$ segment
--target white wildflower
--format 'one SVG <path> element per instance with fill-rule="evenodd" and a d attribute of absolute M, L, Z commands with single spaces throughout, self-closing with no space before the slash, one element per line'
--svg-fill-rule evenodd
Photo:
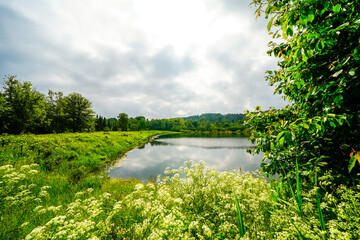
<path fill-rule="evenodd" d="M 51 187 L 49 186 L 42 186 L 41 189 L 41 191 L 45 191 L 49 189 L 51 189 Z"/>
<path fill-rule="evenodd" d="M 88 188 L 87 190 L 86 188 L 86 193 L 92 193 L 94 190 L 92 188 Z"/>
<path fill-rule="evenodd" d="M 75 195 L 76 198 L 78 198 L 82 196 L 83 194 L 84 196 L 84 192 L 77 192 Z"/>
<path fill-rule="evenodd" d="M 144 188 L 144 184 L 138 183 L 140 184 L 138 184 L 135 186 L 135 190 L 138 191 Z"/>
<path fill-rule="evenodd" d="M 22 165 L 20 169 L 24 171 L 25 170 L 29 170 L 31 167 L 28 165 L 23 165 L 23 167 Z"/>
<path fill-rule="evenodd" d="M 29 226 L 29 222 L 23 222 L 25 223 L 21 224 L 20 228 L 23 228 L 27 226 L 28 224 Z"/>
<path fill-rule="evenodd" d="M 211 229 L 206 225 L 203 225 L 202 228 L 205 235 L 205 236 L 210 237 L 211 237 L 212 233 Z"/>
<path fill-rule="evenodd" d="M 105 192 L 104 194 L 103 192 L 103 198 L 108 199 L 110 199 L 112 195 L 109 193 Z"/>
<path fill-rule="evenodd" d="M 41 191 L 39 194 L 40 197 L 48 197 L 49 195 L 50 194 L 46 191 Z"/>

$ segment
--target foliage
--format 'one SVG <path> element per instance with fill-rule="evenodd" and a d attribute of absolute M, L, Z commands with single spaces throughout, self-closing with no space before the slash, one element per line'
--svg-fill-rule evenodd
<path fill-rule="evenodd" d="M 90 131 L 93 129 L 93 115 L 94 113 L 92 109 L 91 110 L 92 105 L 90 101 L 78 93 L 72 93 L 65 97 L 64 98 L 64 113 L 66 118 L 69 123 L 70 129 L 74 132 L 80 132 L 85 130 Z"/>
<path fill-rule="evenodd" d="M 33 88 L 31 82 L 25 81 L 24 82 L 17 80 L 15 76 L 7 75 L 4 79 L 3 93 L 0 93 L 0 133 L 20 134 L 21 133 L 47 133 L 73 131 L 71 132 L 89 131 L 93 130 L 94 125 L 93 116 L 92 105 L 90 101 L 77 92 L 64 97 L 62 92 L 54 92 L 50 90 L 47 97 Z"/>
<path fill-rule="evenodd" d="M 121 155 L 133 148 L 146 142 L 152 137 L 165 132 L 157 131 L 143 131 L 141 132 L 112 132 L 106 133 L 102 132 L 90 133 L 78 133 L 35 135 L 4 135 L 0 138 L 2 145 L 0 152 L 0 165 L 6 165 L 10 164 L 17 167 L 23 164 L 38 164 L 41 170 L 54 174 L 59 174 L 74 183 L 78 182 L 88 176 L 89 174 L 98 172 L 107 164 L 116 159 Z"/>
<path fill-rule="evenodd" d="M 206 113 L 204 114 L 186 117 L 182 118 L 185 120 L 183 121 L 191 120 L 198 121 L 196 122 L 207 120 L 211 123 L 219 122 L 225 120 L 229 121 L 230 123 L 234 123 L 239 121 L 243 122 L 245 119 L 245 114 L 225 114 L 225 115 L 218 113 Z"/>
<path fill-rule="evenodd" d="M 95 131 L 118 131 L 123 129 L 127 129 L 131 131 L 154 130 L 159 130 L 183 132 L 231 132 L 248 136 L 248 131 L 245 127 L 242 120 L 243 116 L 242 114 L 229 114 L 225 115 L 217 114 L 202 114 L 201 117 L 195 116 L 184 118 L 156 119 L 149 120 L 142 116 L 132 117 L 129 118 L 127 114 L 123 113 L 120 113 L 117 118 L 111 118 L 107 119 L 101 116 L 96 116 L 95 121 Z"/>
<path fill-rule="evenodd" d="M 47 98 L 47 113 L 48 117 L 51 121 L 50 126 L 47 132 L 53 132 L 51 131 L 58 132 L 58 133 L 67 131 L 68 129 L 66 118 L 66 115 L 64 110 L 65 106 L 65 102 L 64 97 L 62 92 L 54 92 L 50 90 L 49 90 Z"/>
<path fill-rule="evenodd" d="M 257 142 L 256 152 L 262 151 L 270 162 L 262 165 L 267 173 L 284 175 L 283 168 L 288 177 L 294 177 L 295 169 L 295 159 L 297 158 L 302 176 L 306 176 L 312 183 L 316 184 L 316 179 L 331 170 L 337 184 L 342 183 L 349 185 L 356 184 L 359 180 L 357 175 L 360 171 L 359 164 L 355 164 L 360 148 L 360 94 L 359 70 L 360 56 L 360 30 L 360 4 L 358 0 L 350 1 L 346 0 L 336 1 L 315 1 L 311 0 L 303 1 L 294 0 L 288 1 L 268 0 L 264 2 L 260 0 L 255 0 L 251 3 L 257 6 L 257 17 L 264 11 L 266 18 L 270 18 L 268 25 L 268 29 L 275 40 L 269 43 L 270 48 L 268 54 L 279 58 L 279 69 L 274 71 L 268 71 L 267 79 L 270 85 L 276 87 L 274 92 L 280 94 L 292 104 L 280 110 L 271 109 L 265 112 L 258 108 L 256 113 L 249 114 L 249 125 L 253 130 L 251 139 Z M 349 156 L 353 151 L 353 157 Z"/>
<path fill-rule="evenodd" d="M 288 185 L 281 181 L 273 180 L 269 183 L 261 177 L 235 171 L 218 172 L 207 167 L 203 163 L 197 164 L 189 162 L 182 168 L 167 171 L 165 176 L 156 183 L 139 183 L 129 191 L 127 196 L 115 197 L 116 191 L 111 194 L 105 191 L 116 188 L 122 189 L 121 181 L 113 185 L 112 180 L 102 179 L 102 186 L 114 185 L 106 189 L 83 188 L 75 194 L 71 186 L 66 199 L 59 202 L 54 201 L 60 193 L 58 183 L 47 184 L 37 165 L 25 165 L 17 169 L 10 165 L 0 166 L 0 195 L 1 207 L 0 239 L 202 239 L 239 239 L 238 212 L 241 212 L 243 227 L 246 231 L 242 239 L 358 239 L 360 235 L 360 221 L 359 217 L 360 201 L 359 186 L 349 188 L 341 185 L 334 194 L 328 194 L 321 199 L 321 207 L 324 213 L 324 231 L 319 222 L 317 211 L 318 206 L 315 190 L 301 193 L 303 200 L 303 214 L 299 213 L 296 201 L 289 192 Z M 321 187 L 331 183 L 331 175 L 318 180 Z"/>
<path fill-rule="evenodd" d="M 0 102 L 0 115 L 1 120 L 0 133 L 5 132 L 19 134 L 17 133 L 40 131 L 45 128 L 49 123 L 46 118 L 45 103 L 45 99 L 44 95 L 35 90 L 30 82 L 22 82 L 16 79 L 16 76 L 7 75 L 4 79 L 4 93 L 1 93 Z"/>
<path fill-rule="evenodd" d="M 119 122 L 119 126 L 122 131 L 127 131 L 128 129 L 128 119 L 129 119 L 127 114 L 123 113 L 120 113 L 117 118 L 118 118 Z"/>

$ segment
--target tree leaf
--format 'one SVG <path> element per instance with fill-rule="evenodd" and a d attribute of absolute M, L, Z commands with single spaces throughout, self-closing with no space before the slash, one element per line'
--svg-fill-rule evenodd
<path fill-rule="evenodd" d="M 356 161 L 356 157 L 352 157 L 351 159 L 350 157 L 350 161 L 348 166 L 349 174 L 355 165 Z"/>
<path fill-rule="evenodd" d="M 331 76 L 335 77 L 338 77 L 343 71 L 343 69 L 340 70 L 336 72 L 336 73 Z"/>
<path fill-rule="evenodd" d="M 287 29 L 287 35 L 292 36 L 293 36 L 293 30 L 291 26 Z"/>
<path fill-rule="evenodd" d="M 284 136 L 280 138 L 279 143 L 282 147 L 283 146 L 285 141 L 285 140 Z"/>
<path fill-rule="evenodd" d="M 308 21 L 311 22 L 314 20 L 315 16 L 313 12 L 310 12 L 310 14 L 308 14 Z"/>
<path fill-rule="evenodd" d="M 340 12 L 341 8 L 341 4 L 336 4 L 338 5 L 333 6 L 333 11 L 336 13 Z"/>
<path fill-rule="evenodd" d="M 334 103 L 339 104 L 343 101 L 343 96 L 339 94 L 339 95 L 336 96 L 334 100 Z"/>
<path fill-rule="evenodd" d="M 358 150 L 355 154 L 355 157 L 359 163 L 360 165 L 360 153 Z"/>
<path fill-rule="evenodd" d="M 275 16 L 273 17 L 272 17 L 268 23 L 267 28 L 268 31 L 270 32 L 272 25 L 273 21 L 276 16 Z"/>

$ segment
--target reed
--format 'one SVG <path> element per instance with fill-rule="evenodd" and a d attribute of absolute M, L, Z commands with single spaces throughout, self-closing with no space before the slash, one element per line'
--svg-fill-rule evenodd
<path fill-rule="evenodd" d="M 236 195 L 235 196 L 235 200 L 237 211 L 238 226 L 240 237 L 243 237 L 245 235 L 246 231 L 246 229 L 244 225 L 243 218 L 242 216 L 240 207 L 238 199 Z"/>

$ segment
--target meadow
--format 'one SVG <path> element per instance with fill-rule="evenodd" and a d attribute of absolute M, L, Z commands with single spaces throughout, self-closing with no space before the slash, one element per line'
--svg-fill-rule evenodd
<path fill-rule="evenodd" d="M 125 180 L 102 177 L 100 173 L 102 168 L 128 150 L 147 141 L 154 136 L 163 133 L 154 131 L 141 132 L 108 132 L 38 135 L 2 136 L 0 179 L 0 239 L 360 239 L 360 192 L 359 186 L 351 187 L 340 186 L 333 192 L 328 192 L 321 199 L 317 196 L 319 188 L 324 188 L 331 184 L 331 174 L 327 175 L 319 179 L 318 188 L 308 190 L 302 186 L 299 181 L 293 183 L 272 179 L 265 179 L 260 171 L 252 173 L 239 171 L 221 172 L 208 168 L 204 162 L 199 163 L 187 162 L 182 168 L 166 170 L 166 175 L 155 182 L 144 183 L 135 179 Z"/>

